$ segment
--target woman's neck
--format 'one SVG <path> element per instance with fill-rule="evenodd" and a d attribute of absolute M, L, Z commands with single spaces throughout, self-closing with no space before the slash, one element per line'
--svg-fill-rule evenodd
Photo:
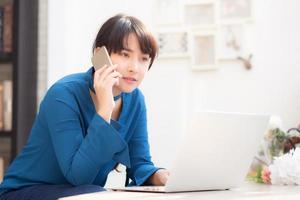
<path fill-rule="evenodd" d="M 113 94 L 114 98 L 115 97 L 121 94 L 121 92 L 118 88 L 114 87 L 113 88 L 113 92 L 112 90 Z"/>

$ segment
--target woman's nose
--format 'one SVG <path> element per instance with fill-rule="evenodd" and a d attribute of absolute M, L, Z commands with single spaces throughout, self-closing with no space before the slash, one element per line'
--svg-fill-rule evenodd
<path fill-rule="evenodd" d="M 139 64 L 137 60 L 132 60 L 129 64 L 129 71 L 132 72 L 137 72 L 138 66 Z"/>

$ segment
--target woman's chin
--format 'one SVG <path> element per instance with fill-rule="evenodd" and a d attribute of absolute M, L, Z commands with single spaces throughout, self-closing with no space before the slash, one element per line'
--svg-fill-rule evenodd
<path fill-rule="evenodd" d="M 127 89 L 121 91 L 125 93 L 130 93 L 134 91 L 136 88 L 130 88 L 132 89 Z"/>
<path fill-rule="evenodd" d="M 137 88 L 135 87 L 120 87 L 119 85 L 118 89 L 122 92 L 126 93 L 130 93 L 132 92 Z"/>

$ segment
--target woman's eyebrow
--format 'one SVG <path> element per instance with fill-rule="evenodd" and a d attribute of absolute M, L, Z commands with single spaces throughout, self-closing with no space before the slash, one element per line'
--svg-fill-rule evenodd
<path fill-rule="evenodd" d="M 124 46 L 123 50 L 131 52 L 133 52 L 135 51 L 129 48 L 125 47 Z M 150 54 L 148 53 L 142 53 L 143 56 L 149 56 L 150 58 Z"/>
<path fill-rule="evenodd" d="M 125 47 L 122 49 L 130 52 L 133 52 L 133 50 Z"/>

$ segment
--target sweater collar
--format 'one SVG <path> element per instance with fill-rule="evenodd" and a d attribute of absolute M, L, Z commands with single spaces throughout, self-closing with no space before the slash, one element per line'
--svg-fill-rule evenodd
<path fill-rule="evenodd" d="M 94 80 L 93 76 L 95 71 L 94 68 L 95 67 L 91 67 L 86 73 L 88 78 L 88 81 L 89 89 L 95 93 L 94 86 Z"/>

